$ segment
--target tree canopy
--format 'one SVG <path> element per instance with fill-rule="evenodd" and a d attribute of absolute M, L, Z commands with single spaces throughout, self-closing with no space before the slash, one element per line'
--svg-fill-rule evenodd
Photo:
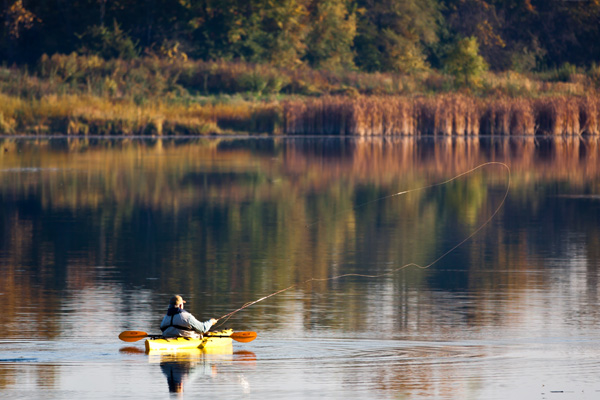
<path fill-rule="evenodd" d="M 558 67 L 566 63 L 586 67 L 600 63 L 600 1 L 494 0 L 109 0 L 3 0 L 0 6 L 3 23 L 0 35 L 0 59 L 6 63 L 34 63 L 44 54 L 80 52 L 107 57 L 131 58 L 146 54 L 159 54 L 167 49 L 175 49 L 188 57 L 205 60 L 236 59 L 291 68 L 303 65 L 324 69 L 358 69 L 366 71 L 392 71 L 409 73 L 430 68 L 444 68 L 446 60 L 461 61 L 451 56 L 461 46 L 471 43 L 470 53 L 477 51 L 491 70 L 541 70 Z"/>

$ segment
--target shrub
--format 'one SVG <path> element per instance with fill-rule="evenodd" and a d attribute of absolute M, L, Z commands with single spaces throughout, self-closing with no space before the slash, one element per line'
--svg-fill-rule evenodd
<path fill-rule="evenodd" d="M 459 86 L 471 87 L 479 85 L 481 74 L 487 70 L 488 66 L 483 57 L 479 55 L 479 46 L 475 37 L 469 37 L 458 40 L 449 52 L 446 58 L 445 66 L 448 73 L 455 77 L 456 81 Z"/>
<path fill-rule="evenodd" d="M 577 67 L 567 62 L 553 72 L 550 76 L 550 81 L 557 82 L 571 82 L 572 77 L 577 73 Z"/>
<path fill-rule="evenodd" d="M 596 88 L 600 88 L 600 66 L 594 63 L 595 64 L 592 64 L 587 72 L 588 77 Z"/>
<path fill-rule="evenodd" d="M 97 55 L 105 59 L 115 59 L 130 60 L 138 56 L 138 52 L 136 48 L 137 44 L 133 42 L 129 36 L 123 31 L 115 20 L 112 29 L 95 25 L 88 28 L 82 35 L 78 36 L 86 45 L 80 48 L 80 53 L 90 55 Z"/>

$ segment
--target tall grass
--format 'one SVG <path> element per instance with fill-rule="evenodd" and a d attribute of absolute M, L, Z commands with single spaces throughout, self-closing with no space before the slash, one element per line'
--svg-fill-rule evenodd
<path fill-rule="evenodd" d="M 584 134 L 595 135 L 600 134 L 600 102 L 598 98 L 590 96 L 584 98 L 561 96 L 538 99 L 501 97 L 492 99 L 485 99 L 457 94 L 432 97 L 372 96 L 363 96 L 356 98 L 334 96 L 305 100 L 292 100 L 284 102 L 284 132 L 290 134 L 407 135 L 427 134 L 438 135 L 527 135 L 542 134 L 557 135 L 561 134 L 574 135 Z"/>
<path fill-rule="evenodd" d="M 6 134 L 15 133 L 33 133 L 37 134 L 56 133 L 79 135 L 118 135 L 133 135 L 192 134 L 204 134 L 220 131 L 208 110 L 197 110 L 184 107 L 153 105 L 141 107 L 132 102 L 110 102 L 100 98 L 70 95 L 46 97 L 26 100 L 0 94 L 0 133 Z"/>
<path fill-rule="evenodd" d="M 370 73 L 354 71 L 332 71 L 303 68 L 292 69 L 278 68 L 265 64 L 255 64 L 237 61 L 201 61 L 147 57 L 128 60 L 104 60 L 96 56 L 84 56 L 73 53 L 69 55 L 56 54 L 42 57 L 33 69 L 0 69 L 0 92 L 25 97 L 39 97 L 49 94 L 88 94 L 103 96 L 135 98 L 138 102 L 148 98 L 167 95 L 180 97 L 186 95 L 249 94 L 256 96 L 283 94 L 309 96 L 336 95 L 389 95 L 448 94 L 456 91 L 456 84 L 452 77 L 433 70 L 411 75 L 392 73 Z M 479 96 L 536 97 L 546 95 L 574 95 L 583 96 L 600 88 L 600 68 L 594 66 L 586 73 L 570 71 L 565 78 L 564 68 L 556 71 L 536 74 L 502 73 L 487 73 L 482 77 L 481 86 L 472 90 Z"/>
<path fill-rule="evenodd" d="M 600 135 L 600 101 L 599 97 L 587 96 L 580 99 L 579 108 L 579 124 L 581 132 L 591 135 Z"/>

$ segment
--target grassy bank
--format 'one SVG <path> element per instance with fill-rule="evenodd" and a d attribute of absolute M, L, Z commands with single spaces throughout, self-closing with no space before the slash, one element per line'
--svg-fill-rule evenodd
<path fill-rule="evenodd" d="M 272 103 L 262 102 L 258 103 L 242 100 L 220 103 L 189 103 L 154 99 L 140 105 L 130 99 L 114 99 L 89 95 L 78 95 L 70 94 L 42 96 L 41 98 L 21 98 L 0 93 L 0 134 L 57 134 L 80 135 L 193 135 L 220 134 L 236 131 L 279 133 L 281 116 L 278 107 Z"/>
<path fill-rule="evenodd" d="M 34 68 L 0 68 L 0 133 L 4 134 L 141 135 L 198 135 L 239 131 L 280 134 L 416 135 L 421 134 L 457 135 L 500 134 L 532 135 L 537 134 L 600 134 L 600 71 L 557 70 L 535 75 L 509 73 L 485 75 L 477 87 L 458 89 L 452 77 L 434 71 L 408 76 L 393 74 L 319 71 L 307 69 L 290 70 L 238 62 L 202 62 L 175 58 L 166 60 L 151 58 L 106 61 L 97 57 L 73 55 L 44 56 Z"/>
<path fill-rule="evenodd" d="M 25 99 L 1 94 L 0 99 L 1 104 L 0 121 L 0 133 L 6 134 L 15 133 L 47 134 L 58 133 L 77 135 L 107 135 L 116 134 L 133 135 L 142 134 L 157 135 L 177 133 L 204 134 L 217 130 L 216 125 L 204 109 L 197 110 L 191 107 L 179 107 L 171 105 L 153 104 L 141 106 L 129 101 L 107 101 L 99 97 L 76 95 L 55 95 L 45 96 L 39 99 Z"/>
<path fill-rule="evenodd" d="M 162 59 L 154 57 L 138 58 L 131 60 L 110 59 L 105 60 L 95 56 L 85 56 L 74 54 L 43 56 L 36 65 L 28 68 L 0 68 L 0 89 L 3 93 L 38 97 L 49 94 L 82 93 L 120 98 L 129 97 L 140 103 L 157 96 L 177 97 L 245 94 L 250 96 L 287 95 L 311 96 L 334 95 L 425 95 L 449 93 L 465 89 L 453 76 L 432 70 L 411 74 L 316 70 L 305 67 L 293 69 L 279 68 L 266 64 L 255 64 L 243 62 L 211 61 L 196 61 L 175 57 Z M 597 92 L 600 87 L 600 66 L 592 66 L 588 70 L 564 67 L 542 73 L 492 72 L 483 73 L 475 86 L 466 89 L 477 97 L 501 96 L 518 97 L 537 97 L 549 95 L 583 95 Z"/>

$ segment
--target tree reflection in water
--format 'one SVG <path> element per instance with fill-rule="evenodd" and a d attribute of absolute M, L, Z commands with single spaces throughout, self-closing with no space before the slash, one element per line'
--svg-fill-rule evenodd
<path fill-rule="evenodd" d="M 407 273 L 396 280 L 367 283 L 369 290 L 395 293 L 390 305 L 402 310 L 395 322 L 408 328 L 415 315 L 405 297 L 413 288 L 427 287 L 450 293 L 467 288 L 481 293 L 480 300 L 469 312 L 468 324 L 484 323 L 493 314 L 504 315 L 502 310 L 489 310 L 490 288 L 504 287 L 506 292 L 525 292 L 545 284 L 545 274 L 531 274 L 520 280 L 503 273 L 484 274 L 480 271 L 544 270 L 544 265 L 529 262 L 528 251 L 547 252 L 545 242 L 560 247 L 565 235 L 554 224 L 576 224 L 589 238 L 580 251 L 597 261 L 600 235 L 596 208 L 570 206 L 556 196 L 598 194 L 598 138 L 562 137 L 398 138 L 248 138 L 120 140 L 94 139 L 2 139 L 0 157 L 0 266 L 6 335 L 54 338 L 62 334 L 72 320 L 119 307 L 105 301 L 108 292 L 117 298 L 133 287 L 138 288 L 123 316 L 130 319 L 144 309 L 151 325 L 157 326 L 153 318 L 164 313 L 162 294 L 175 290 L 202 299 L 202 309 L 192 311 L 202 315 L 221 315 L 268 293 L 311 278 L 325 278 L 344 273 L 381 274 L 408 262 L 427 264 L 473 230 L 495 209 L 507 182 L 504 171 L 485 171 L 442 188 L 373 203 L 356 210 L 356 206 L 397 192 L 441 181 L 489 160 L 509 163 L 514 178 L 509 200 L 493 227 L 469 246 L 457 250 L 433 270 Z M 305 295 L 300 294 L 306 327 L 316 319 L 337 330 L 365 325 L 365 282 L 350 280 L 304 288 Z M 236 329 L 243 329 L 257 319 L 276 325 L 287 315 L 284 306 L 275 309 L 259 308 L 236 315 Z M 348 313 L 338 313 L 320 303 L 318 293 L 331 293 L 333 304 Z M 86 295 L 89 300 L 75 307 L 69 298 Z M 24 312 L 33 323 L 24 327 L 20 321 Z M 36 310 L 33 314 L 14 299 Z M 95 292 L 104 300 L 93 301 Z M 524 220 L 540 223 L 523 225 Z"/>

